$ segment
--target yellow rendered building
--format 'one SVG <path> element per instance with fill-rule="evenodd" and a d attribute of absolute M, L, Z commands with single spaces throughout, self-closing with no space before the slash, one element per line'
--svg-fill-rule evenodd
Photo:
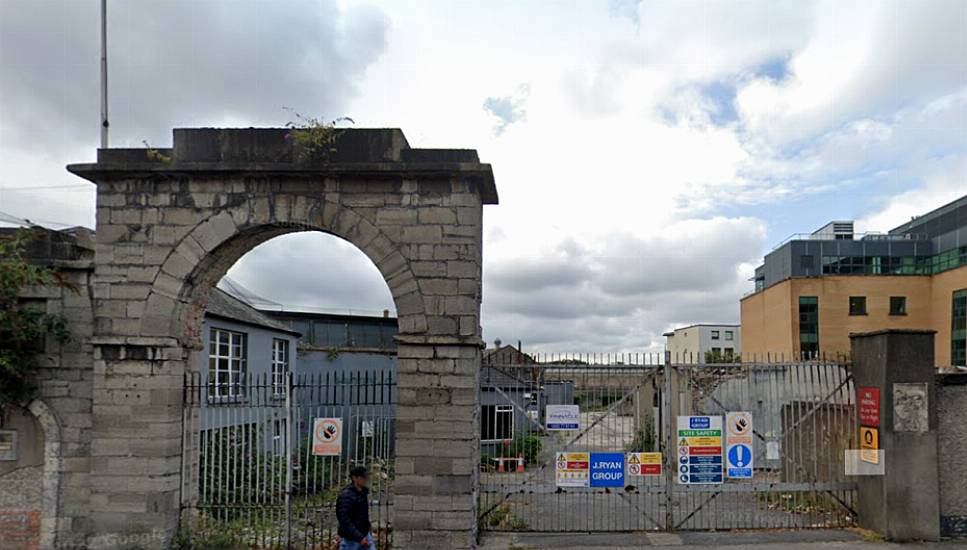
<path fill-rule="evenodd" d="M 832 222 L 810 235 L 793 237 L 775 248 L 756 271 L 755 291 L 741 299 L 741 325 L 744 360 L 830 356 L 850 352 L 849 334 L 891 328 L 926 329 L 935 330 L 935 362 L 940 367 L 967 365 L 967 200 L 966 196 L 884 234 L 855 235 L 852 230 L 852 222 Z"/>

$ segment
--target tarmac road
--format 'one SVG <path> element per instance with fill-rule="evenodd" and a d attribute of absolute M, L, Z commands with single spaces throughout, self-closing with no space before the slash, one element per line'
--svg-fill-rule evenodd
<path fill-rule="evenodd" d="M 967 540 L 952 540 L 935 543 L 915 543 L 901 544 L 876 541 L 874 537 L 865 537 L 859 530 L 832 530 L 778 531 L 759 530 L 755 531 L 721 532 L 639 533 L 592 534 L 558 533 L 485 533 L 480 545 L 481 550 L 525 550 L 545 548 L 557 550 L 619 550 L 654 547 L 660 548 L 665 547 L 677 550 L 701 550 L 749 548 L 753 550 L 813 550 L 826 549 L 849 550 L 935 549 L 952 550 L 967 549 Z"/>

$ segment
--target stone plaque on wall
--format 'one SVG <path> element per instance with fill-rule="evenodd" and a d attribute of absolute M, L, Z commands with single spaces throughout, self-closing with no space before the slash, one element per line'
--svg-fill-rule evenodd
<path fill-rule="evenodd" d="M 0 461 L 14 461 L 18 460 L 17 451 L 17 432 L 13 430 L 0 430 Z"/>
<path fill-rule="evenodd" d="M 893 388 L 894 426 L 894 432 L 905 432 L 924 433 L 928 431 L 928 389 L 926 383 L 894 383 Z"/>

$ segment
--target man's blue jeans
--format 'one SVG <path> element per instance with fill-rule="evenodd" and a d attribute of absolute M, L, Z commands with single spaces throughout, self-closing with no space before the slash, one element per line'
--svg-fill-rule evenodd
<path fill-rule="evenodd" d="M 363 546 L 358 543 L 350 541 L 344 539 L 340 541 L 339 550 L 376 550 L 375 540 L 372 533 L 367 534 L 367 540 L 370 542 L 369 546 Z"/>

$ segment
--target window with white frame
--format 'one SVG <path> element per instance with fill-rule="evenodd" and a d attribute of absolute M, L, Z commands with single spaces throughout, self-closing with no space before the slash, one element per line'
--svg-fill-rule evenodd
<path fill-rule="evenodd" d="M 733 341 L 734 339 L 734 331 L 725 331 L 725 340 L 728 341 Z"/>
<path fill-rule="evenodd" d="M 286 381 L 286 376 L 289 371 L 289 344 L 288 340 L 277 338 L 273 339 L 272 360 L 272 378 L 273 396 L 278 398 L 285 396 L 287 386 Z"/>
<path fill-rule="evenodd" d="M 482 415 L 481 420 L 481 439 L 485 441 L 500 441 L 513 439 L 514 410 L 513 406 L 507 405 L 483 405 L 481 408 Z"/>
<path fill-rule="evenodd" d="M 712 330 L 711 333 L 711 339 L 714 340 L 718 340 L 720 337 L 720 331 L 716 330 Z"/>
<path fill-rule="evenodd" d="M 287 435 L 286 430 L 287 424 L 286 419 L 279 419 L 274 421 L 272 440 L 272 445 L 273 453 L 277 456 L 284 456 L 286 453 L 286 441 Z"/>
<path fill-rule="evenodd" d="M 245 396 L 245 382 L 244 377 L 247 366 L 247 335 L 244 333 L 215 328 L 211 328 L 210 335 L 209 370 L 210 397 L 217 399 L 238 398 Z"/>

